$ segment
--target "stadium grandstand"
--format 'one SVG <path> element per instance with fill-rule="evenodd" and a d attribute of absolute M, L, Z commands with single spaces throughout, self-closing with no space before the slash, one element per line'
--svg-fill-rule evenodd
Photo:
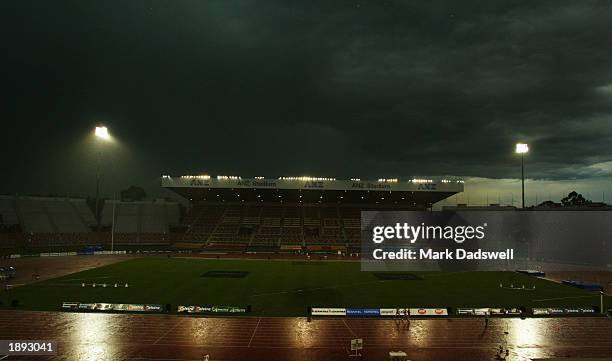
<path fill-rule="evenodd" d="M 146 246 L 209 251 L 266 252 L 307 250 L 338 251 L 351 251 L 359 248 L 361 211 L 371 209 L 416 210 L 430 209 L 432 205 L 463 190 L 463 180 L 406 179 L 381 179 L 370 181 L 358 179 L 338 180 L 331 178 L 293 177 L 244 179 L 239 177 L 182 176 L 178 177 L 162 176 L 161 186 L 188 200 L 189 206 L 185 210 L 179 203 L 161 199 L 146 201 L 103 200 L 100 220 L 96 220 L 93 202 L 80 198 L 13 196 L 0 196 L 0 248 L 7 250 L 25 249 L 35 251 L 43 249 L 50 251 L 84 246 Z"/>
<path fill-rule="evenodd" d="M 113 232 L 115 245 L 146 245 L 169 244 L 171 230 L 180 229 L 180 209 L 178 203 L 159 200 L 144 202 L 128 202 L 109 200 L 105 202 L 99 227 L 91 205 L 86 199 L 14 196 L 0 196 L 0 248 L 9 249 L 37 249 L 42 248 L 50 250 L 74 247 L 110 244 Z"/>
<path fill-rule="evenodd" d="M 206 250 L 229 250 L 259 252 L 302 250 L 350 251 L 359 248 L 361 211 L 371 209 L 417 210 L 431 209 L 432 205 L 463 190 L 463 181 L 446 179 L 412 179 L 408 180 L 382 179 L 371 181 L 358 179 L 338 180 L 332 178 L 294 177 L 266 178 L 262 177 L 244 178 L 233 176 L 200 176 L 162 177 L 162 187 L 172 191 L 190 201 L 190 209 L 183 222 L 186 229 L 180 246 L 202 248 Z"/>

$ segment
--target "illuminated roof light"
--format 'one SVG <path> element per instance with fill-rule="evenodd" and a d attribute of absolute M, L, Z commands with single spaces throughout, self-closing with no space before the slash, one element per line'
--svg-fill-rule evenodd
<path fill-rule="evenodd" d="M 303 176 L 299 177 L 281 177 L 277 178 L 280 180 L 301 181 L 333 181 L 337 180 L 334 178 L 320 177 L 316 177 Z"/>

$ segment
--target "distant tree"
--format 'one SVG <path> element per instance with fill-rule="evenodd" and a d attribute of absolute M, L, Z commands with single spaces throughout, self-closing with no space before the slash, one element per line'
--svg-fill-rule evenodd
<path fill-rule="evenodd" d="M 579 194 L 575 191 L 572 191 L 565 197 L 561 200 L 562 205 L 565 206 L 585 206 L 592 203 L 592 201 L 586 199 L 581 195 L 583 194 Z"/>
<path fill-rule="evenodd" d="M 143 188 L 136 186 L 131 186 L 127 189 L 121 191 L 121 199 L 124 200 L 140 201 L 146 198 L 146 193 Z"/>
<path fill-rule="evenodd" d="M 536 206 L 539 207 L 546 207 L 551 208 L 558 207 L 559 205 L 559 204 L 554 202 L 550 200 L 546 200 L 548 201 L 544 201 L 538 205 Z"/>

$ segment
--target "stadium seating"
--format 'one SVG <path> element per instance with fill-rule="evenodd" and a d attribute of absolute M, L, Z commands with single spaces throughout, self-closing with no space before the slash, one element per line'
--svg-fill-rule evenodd
<path fill-rule="evenodd" d="M 103 206 L 101 217 L 101 231 L 97 233 L 97 222 L 90 206 L 85 199 L 78 199 L 43 197 L 30 197 L 0 196 L 0 248 L 49 248 L 110 244 L 113 213 L 115 218 L 114 237 L 116 244 L 137 245 L 156 245 L 173 243 L 182 237 L 170 233 L 170 227 L 180 227 L 180 210 L 177 203 L 161 201 L 149 202 L 132 202 L 106 201 Z"/>
<path fill-rule="evenodd" d="M 180 211 L 177 203 L 161 201 L 155 201 L 127 202 L 111 200 L 105 202 L 101 219 L 101 225 L 108 229 L 112 228 L 113 220 L 113 214 L 115 222 L 114 226 L 115 238 L 115 243 L 120 244 L 136 244 L 140 245 L 153 244 L 169 244 L 175 241 L 175 237 L 170 235 L 170 226 L 175 226 L 179 224 L 179 219 Z"/>
<path fill-rule="evenodd" d="M 99 230 L 90 205 L 83 199 L 0 196 L 0 219 L 1 247 L 10 247 L 19 243 L 32 247 L 76 246 L 85 245 L 110 245 L 114 219 L 114 241 L 116 245 L 142 245 L 199 244 L 196 248 L 209 251 L 226 250 L 261 252 L 270 252 L 297 247 L 303 249 L 314 246 L 326 247 L 331 246 L 349 247 L 358 244 L 360 233 L 360 208 L 334 204 L 266 203 L 246 204 L 242 203 L 206 202 L 193 204 L 181 221 L 181 211 L 178 204 L 161 200 L 131 202 L 108 200 L 103 203 Z"/>
<path fill-rule="evenodd" d="M 22 230 L 27 233 L 86 233 L 91 231 L 91 225 L 96 222 L 84 199 L 51 198 L 47 197 L 13 197 L 3 196 L 0 200 L 0 215 L 2 215 L 2 223 L 6 225 L 14 225 L 19 224 Z"/>
<path fill-rule="evenodd" d="M 0 225 L 7 228 L 18 225 L 19 221 L 15 206 L 15 201 L 13 197 L 8 197 L 2 196 L 4 197 L 0 197 Z"/>
<path fill-rule="evenodd" d="M 251 205 L 212 203 L 195 204 L 184 219 L 189 223 L 189 230 L 185 237 L 195 242 L 204 242 L 209 250 L 213 246 L 218 249 L 225 245 L 233 249 L 237 245 L 242 245 L 246 244 L 249 250 L 277 250 L 283 245 L 305 246 L 312 245 L 346 245 L 350 243 L 358 243 L 360 235 L 360 208 L 346 208 L 333 205 L 318 205 L 284 204 L 280 203 Z"/>

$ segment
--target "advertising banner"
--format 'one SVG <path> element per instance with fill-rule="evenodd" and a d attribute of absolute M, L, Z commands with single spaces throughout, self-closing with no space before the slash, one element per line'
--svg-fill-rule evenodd
<path fill-rule="evenodd" d="M 488 315 L 498 315 L 496 316 L 505 315 L 519 315 L 523 312 L 518 308 L 495 308 L 487 307 L 485 308 L 457 308 L 456 314 L 461 315 L 483 316 Z"/>
<path fill-rule="evenodd" d="M 380 308 L 380 316 L 392 316 L 405 315 L 405 311 L 409 311 L 410 317 L 429 316 L 448 316 L 448 310 L 445 308 L 407 308 Z"/>
<path fill-rule="evenodd" d="M 347 308 L 346 311 L 346 316 L 361 317 L 371 317 L 380 316 L 380 309 L 360 308 Z"/>
<path fill-rule="evenodd" d="M 457 308 L 456 314 L 461 315 L 465 315 L 482 316 L 486 315 L 490 313 L 490 308 Z"/>
<path fill-rule="evenodd" d="M 592 308 L 533 308 L 533 315 L 549 315 L 553 316 L 557 315 L 564 316 L 573 315 L 577 315 L 594 314 L 595 310 Z"/>
<path fill-rule="evenodd" d="M 161 312 L 163 309 L 161 305 L 157 304 L 124 304 L 102 303 L 90 303 L 68 302 L 62 302 L 62 308 L 65 309 L 79 310 L 92 311 L 105 311 L 128 312 Z"/>
<path fill-rule="evenodd" d="M 63 302 L 62 304 L 62 308 L 65 309 L 78 309 L 79 305 L 79 303 L 77 302 Z"/>
<path fill-rule="evenodd" d="M 448 316 L 448 310 L 445 308 L 411 308 L 410 311 L 410 315 L 413 316 Z"/>
<path fill-rule="evenodd" d="M 347 313 L 345 308 L 312 308 L 311 311 L 311 315 L 316 316 L 345 316 Z"/>
<path fill-rule="evenodd" d="M 202 314 L 209 313 L 228 313 L 232 314 L 239 313 L 244 313 L 248 312 L 248 307 L 236 306 L 211 306 L 189 305 L 178 305 L 178 313 Z"/>

